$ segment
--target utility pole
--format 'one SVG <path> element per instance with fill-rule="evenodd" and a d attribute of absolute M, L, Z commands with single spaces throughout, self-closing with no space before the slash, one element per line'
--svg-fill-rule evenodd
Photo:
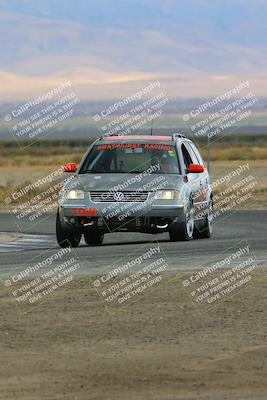
<path fill-rule="evenodd" d="M 152 118 L 151 125 L 151 135 L 152 137 L 153 127 L 153 120 Z"/>
<path fill-rule="evenodd" d="M 208 134 L 207 138 L 208 146 L 208 162 L 207 164 L 209 175 L 211 175 L 211 165 L 210 167 L 211 161 L 211 146 L 210 137 Z"/>

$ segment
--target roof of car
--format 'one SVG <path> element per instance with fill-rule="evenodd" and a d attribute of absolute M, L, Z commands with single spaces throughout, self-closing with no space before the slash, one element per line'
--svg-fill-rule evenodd
<path fill-rule="evenodd" d="M 171 141 L 173 140 L 171 136 L 167 136 L 161 135 L 163 136 L 143 135 L 126 135 L 124 136 L 105 136 L 103 139 L 107 141 L 111 141 L 132 140 L 154 141 L 161 141 L 159 142 L 166 141 Z"/>
<path fill-rule="evenodd" d="M 137 143 L 141 141 L 144 143 L 159 142 L 162 144 L 173 144 L 178 140 L 190 141 L 189 139 L 182 135 L 177 133 L 174 134 L 170 135 L 116 135 L 104 136 L 99 139 L 102 143 L 118 142 L 121 143 L 137 142 Z"/>

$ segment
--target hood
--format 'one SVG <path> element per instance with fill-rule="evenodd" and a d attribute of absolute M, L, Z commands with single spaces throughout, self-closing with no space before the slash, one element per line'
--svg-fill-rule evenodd
<path fill-rule="evenodd" d="M 90 191 L 105 191 L 109 190 L 126 191 L 133 191 L 137 190 L 152 191 L 157 188 L 161 184 L 163 184 L 162 188 L 171 189 L 179 189 L 179 187 L 183 181 L 183 177 L 178 174 L 152 174 L 145 176 L 141 174 L 132 174 L 106 173 L 104 174 L 82 174 L 73 176 L 72 179 L 65 183 L 64 190 L 67 190 L 72 188 L 79 189 L 89 192 Z"/>

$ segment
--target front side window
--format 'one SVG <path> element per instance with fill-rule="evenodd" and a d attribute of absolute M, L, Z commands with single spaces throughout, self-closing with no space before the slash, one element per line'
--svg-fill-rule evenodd
<path fill-rule="evenodd" d="M 111 144 L 96 144 L 86 158 L 79 172 L 80 174 L 91 173 L 137 173 L 146 171 L 149 167 L 154 166 L 153 173 L 180 174 L 176 149 L 173 145 L 129 143 L 113 143 Z"/>
<path fill-rule="evenodd" d="M 184 144 L 182 144 L 181 148 L 183 156 L 183 157 L 185 168 L 186 169 L 188 168 L 189 164 L 193 163 L 193 161 L 189 152 Z"/>

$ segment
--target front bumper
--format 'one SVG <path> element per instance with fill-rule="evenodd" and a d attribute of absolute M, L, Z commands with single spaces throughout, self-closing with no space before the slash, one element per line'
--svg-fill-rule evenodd
<path fill-rule="evenodd" d="M 148 203 L 126 203 L 121 202 L 111 203 L 94 203 L 88 200 L 65 200 L 59 207 L 59 211 L 61 222 L 67 225 L 69 229 L 76 231 L 78 230 L 83 233 L 94 230 L 101 230 L 105 232 L 124 231 L 151 233 L 167 232 L 173 223 L 180 222 L 184 222 L 184 203 L 180 200 L 158 200 Z"/>

